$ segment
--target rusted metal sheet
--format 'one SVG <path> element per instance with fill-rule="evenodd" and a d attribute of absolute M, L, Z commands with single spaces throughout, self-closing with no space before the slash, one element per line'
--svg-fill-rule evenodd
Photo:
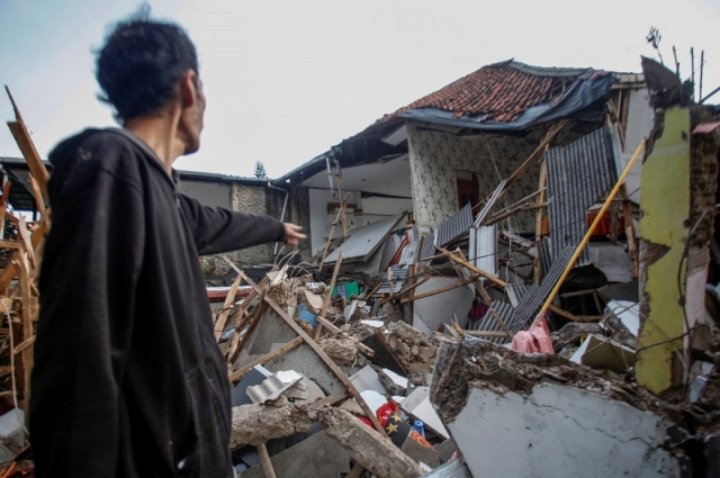
<path fill-rule="evenodd" d="M 550 242 L 551 256 L 555 259 L 566 246 L 577 246 L 587 229 L 586 214 L 589 207 L 603 199 L 617 181 L 617 173 L 611 139 L 607 129 L 602 127 L 565 146 L 549 149 L 546 155 L 548 174 L 548 194 L 550 225 Z M 587 257 L 584 253 L 576 265 L 583 265 L 587 263 Z"/>

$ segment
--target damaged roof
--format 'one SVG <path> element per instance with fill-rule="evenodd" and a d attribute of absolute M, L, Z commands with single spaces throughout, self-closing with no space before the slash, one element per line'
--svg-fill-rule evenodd
<path fill-rule="evenodd" d="M 580 118 L 586 121 L 596 121 L 602 118 L 606 100 L 615 82 L 624 80 L 615 74 L 589 68 L 542 67 L 527 65 L 513 59 L 485 66 L 381 118 L 368 127 L 278 179 L 282 181 L 299 176 L 309 177 L 325 167 L 326 156 L 339 159 L 342 166 L 359 164 L 385 157 L 395 157 L 408 151 L 406 144 L 383 141 L 385 137 L 402 126 L 408 120 L 466 132 L 479 131 L 502 133 L 520 133 L 533 127 L 563 118 Z"/>
<path fill-rule="evenodd" d="M 581 75 L 594 72 L 589 68 L 545 68 L 532 66 L 511 60 L 482 67 L 476 71 L 424 97 L 417 100 L 385 117 L 381 122 L 410 110 L 432 108 L 452 112 L 455 117 L 482 115 L 497 122 L 507 122 L 517 120 L 526 109 L 539 104 L 556 102 L 574 81 Z"/>

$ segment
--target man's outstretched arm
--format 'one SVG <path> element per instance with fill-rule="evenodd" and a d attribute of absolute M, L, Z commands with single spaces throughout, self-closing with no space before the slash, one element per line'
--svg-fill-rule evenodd
<path fill-rule="evenodd" d="M 289 245 L 294 245 L 306 237 L 302 232 L 302 228 L 294 224 L 282 222 L 268 215 L 252 214 L 205 206 L 196 200 L 185 195 L 179 194 L 181 209 L 192 232 L 199 254 L 201 255 L 232 251 L 264 243 L 276 241 L 282 241 Z"/>

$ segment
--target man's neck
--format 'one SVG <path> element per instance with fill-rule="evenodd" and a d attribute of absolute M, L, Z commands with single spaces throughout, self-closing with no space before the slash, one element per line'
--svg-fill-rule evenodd
<path fill-rule="evenodd" d="M 130 131 L 142 140 L 153 150 L 164 165 L 169 174 L 171 173 L 173 163 L 185 151 L 185 146 L 177 137 L 177 117 L 174 115 L 149 116 L 127 120 L 124 125 L 124 128 Z"/>

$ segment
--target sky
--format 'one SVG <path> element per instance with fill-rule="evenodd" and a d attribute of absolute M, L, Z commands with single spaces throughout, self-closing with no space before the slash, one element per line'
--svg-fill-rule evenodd
<path fill-rule="evenodd" d="M 701 49 L 705 52 L 703 96 L 720 85 L 720 0 L 605 0 L 597 3 L 578 0 L 442 0 L 242 0 L 149 0 L 153 16 L 183 25 L 196 45 L 208 104 L 200 152 L 177 160 L 179 169 L 252 177 L 256 162 L 261 160 L 271 178 L 279 177 L 361 130 L 383 116 L 485 65 L 513 58 L 524 63 L 541 66 L 585 67 L 626 72 L 640 72 L 640 55 L 659 58 L 645 38 L 652 25 L 663 35 L 659 47 L 666 64 L 674 65 L 672 49 L 675 45 L 683 79 L 691 75 L 690 47 L 694 47 L 697 71 Z M 115 126 L 111 109 L 95 99 L 99 91 L 94 78 L 94 55 L 113 23 L 137 11 L 141 2 L 128 0 L 0 0 L 0 83 L 10 87 L 41 155 L 45 157 L 59 140 L 89 126 Z M 0 156 L 21 156 L 8 129 L 0 127 Z M 14 117 L 5 93 L 0 91 L 0 117 L 7 122 Z M 720 92 L 709 102 L 720 103 Z"/>

